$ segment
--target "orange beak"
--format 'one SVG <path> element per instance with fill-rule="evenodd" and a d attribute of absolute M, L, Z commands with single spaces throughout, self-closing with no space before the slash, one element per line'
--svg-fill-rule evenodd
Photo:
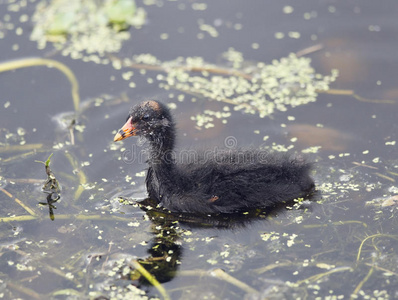
<path fill-rule="evenodd" d="M 136 128 L 132 125 L 131 121 L 132 117 L 130 117 L 127 121 L 114 137 L 114 142 L 122 140 L 127 138 L 131 136 L 135 136 L 135 132 Z"/>

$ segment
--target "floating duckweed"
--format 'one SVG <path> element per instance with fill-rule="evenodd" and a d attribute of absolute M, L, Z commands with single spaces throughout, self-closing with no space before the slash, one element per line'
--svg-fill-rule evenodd
<path fill-rule="evenodd" d="M 321 146 L 313 146 L 315 147 L 310 147 L 302 150 L 301 152 L 304 153 L 317 153 L 320 148 L 321 150 Z"/>
<path fill-rule="evenodd" d="M 290 38 L 299 39 L 301 35 L 299 32 L 294 32 L 292 31 L 288 33 L 288 35 Z"/>
<path fill-rule="evenodd" d="M 234 29 L 237 30 L 241 30 L 243 27 L 243 25 L 239 23 L 238 23 L 234 25 Z"/>
<path fill-rule="evenodd" d="M 210 116 L 203 114 L 199 114 L 195 116 L 193 116 L 192 115 L 191 120 L 195 121 L 197 125 L 197 126 L 201 127 L 206 125 L 211 124 L 210 122 L 214 121 L 214 118 Z"/>
<path fill-rule="evenodd" d="M 86 190 L 90 190 L 95 188 L 96 187 L 95 183 L 84 183 L 86 184 L 81 184 L 82 187 Z"/>
<path fill-rule="evenodd" d="M 220 256 L 224 258 L 227 258 L 230 254 L 230 252 L 226 250 L 227 251 L 224 251 L 220 252 Z"/>
<path fill-rule="evenodd" d="M 23 29 L 20 27 L 17 28 L 15 33 L 17 34 L 15 35 L 22 35 L 23 33 Z"/>
<path fill-rule="evenodd" d="M 202 11 L 207 9 L 207 4 L 205 3 L 193 3 L 192 5 L 192 9 L 195 10 L 202 10 Z"/>
<path fill-rule="evenodd" d="M 119 60 L 115 60 L 112 62 L 112 66 L 117 70 L 120 70 L 122 67 L 122 65 L 120 61 Z"/>
<path fill-rule="evenodd" d="M 174 103 L 169 103 L 168 106 L 170 109 L 176 109 L 177 107 L 178 106 Z"/>
<path fill-rule="evenodd" d="M 266 241 L 270 240 L 277 239 L 279 238 L 279 234 L 278 234 L 275 232 L 271 232 L 262 234 L 261 235 L 262 240 Z"/>
<path fill-rule="evenodd" d="M 208 259 L 207 262 L 208 263 L 212 265 L 214 265 L 218 263 L 218 261 L 214 259 Z"/>
<path fill-rule="evenodd" d="M 327 183 L 321 183 L 323 184 L 317 186 L 318 190 L 320 190 L 325 196 L 326 198 L 326 195 L 333 195 L 338 197 L 336 198 L 341 198 L 345 195 L 341 193 L 346 193 L 349 191 L 358 191 L 360 190 L 360 186 L 361 185 L 352 183 L 344 182 L 335 182 L 331 183 L 329 182 Z"/>
<path fill-rule="evenodd" d="M 122 78 L 125 80 L 128 80 L 135 74 L 131 71 L 127 72 L 126 72 L 122 74 Z"/>
<path fill-rule="evenodd" d="M 136 221 L 134 222 L 130 222 L 126 225 L 128 226 L 133 227 L 139 227 L 140 226 L 140 222 Z"/>
<path fill-rule="evenodd" d="M 244 61 L 243 55 L 242 53 L 237 51 L 233 48 L 229 48 L 228 51 L 223 54 L 223 57 L 228 61 L 232 63 L 233 63 L 233 68 L 237 69 L 241 67 L 241 66 Z"/>
<path fill-rule="evenodd" d="M 398 187 L 392 186 L 387 190 L 391 193 L 398 194 Z"/>
<path fill-rule="evenodd" d="M 145 21 L 146 15 L 144 10 L 140 8 L 136 9 L 133 1 L 114 1 L 108 0 L 99 2 L 94 0 L 83 1 L 77 0 L 60 0 L 58 1 L 41 1 L 36 7 L 36 11 L 32 18 L 35 25 L 30 38 L 38 43 L 39 49 L 44 49 L 47 43 L 51 42 L 57 50 L 62 50 L 63 55 L 79 56 L 78 53 L 84 52 L 88 54 L 97 53 L 100 55 L 119 51 L 124 41 L 130 39 L 130 33 L 126 31 L 121 31 L 130 26 L 141 27 Z M 125 7 L 126 3 L 129 7 Z"/>
<path fill-rule="evenodd" d="M 146 171 L 142 171 L 137 173 L 134 175 L 137 177 L 145 177 L 146 173 Z"/>
<path fill-rule="evenodd" d="M 86 126 L 82 124 L 79 124 L 75 126 L 74 129 L 82 133 L 83 131 L 84 133 L 84 131 L 86 127 Z"/>
<path fill-rule="evenodd" d="M 24 23 L 28 21 L 29 20 L 29 16 L 26 14 L 24 14 L 20 16 L 19 21 L 22 23 Z"/>
<path fill-rule="evenodd" d="M 295 218 L 295 222 L 298 224 L 302 223 L 304 219 L 304 217 L 302 216 L 298 216 Z"/>
<path fill-rule="evenodd" d="M 197 94 L 205 98 L 234 105 L 234 110 L 252 114 L 256 114 L 262 117 L 270 116 L 277 111 L 287 111 L 289 107 L 294 107 L 315 102 L 319 91 L 328 90 L 331 82 L 336 80 L 338 73 L 334 69 L 329 76 L 317 74 L 310 64 L 311 60 L 305 57 L 297 57 L 294 53 L 279 60 L 273 60 L 271 64 L 259 63 L 255 66 L 243 67 L 245 62 L 242 53 L 230 48 L 223 56 L 233 68 L 231 70 L 221 69 L 217 66 L 206 63 L 201 57 L 178 58 L 174 60 L 161 63 L 154 57 L 146 54 L 133 57 L 135 63 L 144 63 L 154 65 L 158 65 L 167 70 L 167 76 L 159 75 L 155 78 L 161 82 L 160 87 L 167 90 L 172 88 L 182 91 Z M 207 113 L 195 117 L 198 126 L 204 126 L 214 120 L 212 118 L 206 117 Z M 198 73 L 191 72 L 195 70 L 202 72 Z"/>
<path fill-rule="evenodd" d="M 211 116 L 213 116 L 219 119 L 222 118 L 226 118 L 231 116 L 231 113 L 229 112 L 222 112 L 216 111 L 206 110 L 205 109 L 204 114 Z"/>
<path fill-rule="evenodd" d="M 24 128 L 20 127 L 18 127 L 17 130 L 17 134 L 20 136 L 24 136 L 26 134 L 26 130 Z"/>
<path fill-rule="evenodd" d="M 295 238 L 299 235 L 293 234 L 289 237 L 289 238 L 286 244 L 287 244 L 288 247 L 290 247 L 294 245 L 294 242 Z"/>
<path fill-rule="evenodd" d="M 292 6 L 287 5 L 283 7 L 283 11 L 285 14 L 289 14 L 293 13 L 294 9 Z"/>
<path fill-rule="evenodd" d="M 292 145 L 287 146 L 274 143 L 271 145 L 271 149 L 274 151 L 279 152 L 286 152 L 295 147 Z M 269 147 L 265 147 L 266 149 Z"/>
<path fill-rule="evenodd" d="M 251 47 L 256 50 L 259 49 L 260 45 L 257 43 L 252 43 Z"/>
<path fill-rule="evenodd" d="M 53 144 L 53 149 L 58 150 L 62 149 L 65 145 L 62 143 L 58 143 L 54 145 Z"/>
<path fill-rule="evenodd" d="M 34 271 L 35 268 L 32 266 L 27 266 L 23 264 L 19 264 L 19 263 L 16 265 L 16 269 L 19 271 Z"/>
<path fill-rule="evenodd" d="M 218 35 L 219 35 L 217 31 L 213 26 L 206 24 L 201 24 L 199 28 L 203 31 L 208 33 L 211 37 L 218 37 Z"/>

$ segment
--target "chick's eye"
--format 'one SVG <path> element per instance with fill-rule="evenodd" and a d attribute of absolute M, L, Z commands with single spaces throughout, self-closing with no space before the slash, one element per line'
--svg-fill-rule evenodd
<path fill-rule="evenodd" d="M 149 120 L 150 116 L 147 114 L 145 114 L 142 119 L 142 120 L 147 121 Z"/>

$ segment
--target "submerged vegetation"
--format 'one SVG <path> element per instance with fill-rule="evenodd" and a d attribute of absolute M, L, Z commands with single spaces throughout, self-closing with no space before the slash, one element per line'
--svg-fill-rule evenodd
<path fill-rule="evenodd" d="M 368 149 L 368 142 L 354 148 L 341 143 L 338 138 L 355 139 L 336 130 L 318 130 L 329 141 L 328 148 L 313 140 L 304 147 L 298 146 L 300 142 L 316 134 L 310 125 L 304 125 L 306 136 L 289 136 L 284 145 L 272 132 L 262 138 L 260 129 L 255 129 L 253 140 L 267 143 L 262 147 L 276 151 L 301 151 L 317 161 L 315 175 L 318 193 L 313 199 L 298 199 L 284 207 L 269 211 L 251 211 L 235 216 L 200 216 L 173 214 L 153 205 L 137 204 L 145 195 L 141 164 L 132 166 L 124 156 L 133 150 L 124 145 L 111 144 L 113 124 L 106 123 L 116 116 L 114 107 L 129 106 L 131 101 L 125 96 L 101 95 L 80 101 L 78 75 L 57 59 L 81 59 L 83 64 L 88 61 L 113 66 L 111 78 L 120 77 L 134 90 L 144 77 L 149 89 L 157 88 L 168 93 L 173 109 L 182 101 L 200 103 L 206 108 L 191 117 L 198 127 L 218 129 L 239 113 L 245 113 L 248 121 L 271 116 L 283 128 L 285 118 L 295 124 L 294 108 L 306 104 L 308 108 L 323 93 L 354 96 L 357 100 L 365 100 L 351 91 L 330 90 L 330 85 L 336 80 L 338 71 L 332 70 L 330 75 L 316 74 L 309 58 L 294 54 L 268 62 L 252 62 L 231 47 L 222 55 L 224 62 L 217 64 L 208 63 L 201 57 L 181 57 L 171 60 L 161 60 L 150 54 L 133 55 L 124 59 L 118 51 L 145 22 L 145 11 L 132 1 L 38 1 L 34 15 L 30 17 L 35 26 L 30 36 L 40 50 L 54 49 L 65 57 L 21 59 L 0 63 L 0 73 L 35 66 L 54 68 L 66 76 L 65 86 L 70 86 L 72 112 L 60 112 L 52 117 L 52 126 L 43 125 L 47 112 L 40 111 L 32 124 L 27 125 L 14 116 L 18 106 L 35 106 L 24 99 L 5 99 L 2 103 L 2 124 L 0 130 L 0 193 L 2 197 L 0 223 L 0 298 L 30 298 L 150 299 L 160 297 L 164 299 L 281 299 L 285 298 L 308 299 L 393 299 L 396 295 L 395 287 L 398 283 L 396 217 L 398 209 L 398 160 L 387 157 L 396 150 L 396 132 L 392 131 L 371 141 L 379 147 Z M 58 197 L 47 199 L 46 206 L 37 204 L 42 197 L 43 168 L 33 161 L 44 159 L 47 178 L 43 190 L 56 197 L 61 191 L 58 181 L 62 182 L 62 201 L 53 206 Z M 0 38 L 5 40 L 12 27 L 11 16 L 0 21 Z M 8 4 L 8 10 L 17 11 L 23 8 L 23 1 Z M 17 72 L 13 76 L 20 76 L 19 89 L 32 78 Z M 193 6 L 200 11 L 206 8 L 203 4 L 194 2 Z M 25 24 L 29 18 L 22 13 L 21 24 Z M 145 5 L 160 5 L 155 1 L 144 1 Z M 42 97 L 54 87 L 41 90 Z M 377 101 L 375 106 L 395 101 Z M 50 168 L 50 158 L 57 177 Z M 318 123 L 315 128 L 322 129 L 323 125 Z"/>

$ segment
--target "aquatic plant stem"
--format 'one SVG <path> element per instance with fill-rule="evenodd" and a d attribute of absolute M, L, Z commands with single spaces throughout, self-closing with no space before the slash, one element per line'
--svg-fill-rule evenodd
<path fill-rule="evenodd" d="M 38 150 L 34 150 L 20 154 L 9 157 L 5 159 L 1 160 L 1 162 L 4 166 L 4 164 L 8 164 L 13 162 L 17 160 L 20 161 L 21 159 L 25 159 L 29 157 L 30 156 L 36 155 L 39 152 L 46 152 L 48 151 L 44 149 L 40 149 Z"/>
<path fill-rule="evenodd" d="M 312 228 L 327 227 L 333 225 L 339 225 L 356 224 L 360 224 L 366 228 L 369 226 L 365 223 L 360 221 L 354 220 L 350 220 L 346 221 L 341 221 L 333 222 L 330 224 L 313 224 L 303 225 L 303 228 Z"/>
<path fill-rule="evenodd" d="M 371 235 L 362 240 L 362 241 L 358 250 L 357 259 L 356 258 L 356 263 L 358 263 L 360 259 L 362 249 L 365 242 L 369 239 L 373 239 L 379 237 L 387 237 L 392 238 L 396 240 L 398 240 L 398 236 L 387 234 L 373 234 L 375 235 Z"/>
<path fill-rule="evenodd" d="M 16 183 L 27 184 L 38 184 L 43 182 L 43 179 L 27 178 L 3 178 L 8 182 Z"/>
<path fill-rule="evenodd" d="M 379 173 L 380 172 L 375 172 L 374 174 L 384 179 L 388 180 L 392 182 L 395 182 L 395 179 L 383 174 Z"/>
<path fill-rule="evenodd" d="M 31 208 L 22 202 L 22 201 L 15 197 L 10 193 L 4 189 L 0 187 L 0 191 L 7 195 L 9 197 L 14 199 L 14 201 L 24 208 L 31 216 L 36 217 L 37 215 Z"/>
<path fill-rule="evenodd" d="M 321 44 L 318 44 L 308 47 L 296 52 L 296 56 L 299 57 L 314 53 L 315 52 L 322 50 L 324 47 L 324 45 L 320 43 Z"/>
<path fill-rule="evenodd" d="M 85 174 L 82 170 L 78 165 L 75 159 L 70 152 L 66 151 L 64 153 L 67 158 L 74 169 L 77 170 L 77 175 L 79 179 L 79 185 L 74 195 L 74 200 L 78 200 L 85 189 L 84 189 L 83 185 L 87 183 L 87 178 Z"/>
<path fill-rule="evenodd" d="M 65 280 L 67 280 L 74 283 L 75 285 L 79 285 L 80 283 L 81 282 L 77 279 L 73 277 L 68 277 L 64 271 L 50 265 L 42 262 L 42 266 L 48 271 L 53 274 L 63 278 Z"/>
<path fill-rule="evenodd" d="M 7 145 L 0 148 L 0 153 L 11 153 L 20 152 L 28 150 L 34 150 L 41 149 L 43 146 L 43 144 L 37 143 L 38 144 L 34 144 L 16 145 Z"/>
<path fill-rule="evenodd" d="M 224 271 L 221 269 L 217 268 L 209 271 L 205 270 L 197 269 L 193 270 L 179 271 L 178 274 L 180 276 L 197 276 L 199 277 L 204 276 L 208 276 L 215 277 L 220 280 L 222 280 L 231 284 L 235 286 L 249 294 L 258 294 L 259 292 L 255 289 L 243 282 L 228 274 Z"/>
<path fill-rule="evenodd" d="M 94 215 L 84 215 L 64 214 L 59 214 L 61 215 L 56 215 L 56 219 L 71 220 L 86 220 L 107 221 L 120 221 L 131 222 L 131 218 L 126 218 L 114 216 Z M 16 216 L 6 217 L 0 218 L 0 222 L 18 222 L 35 220 L 40 218 L 40 216 L 36 215 L 24 215 L 20 216 Z"/>
<path fill-rule="evenodd" d="M 30 289 L 25 286 L 18 284 L 14 281 L 13 282 L 9 281 L 8 283 L 7 281 L 7 287 L 14 290 L 24 294 L 28 296 L 30 300 L 31 299 L 36 299 L 38 300 L 43 299 L 43 295 L 41 295 L 31 289 Z"/>
<path fill-rule="evenodd" d="M 230 275 L 221 269 L 219 268 L 213 270 L 209 273 L 213 276 L 219 279 L 221 279 L 234 285 L 245 291 L 250 294 L 258 294 L 259 292 L 255 289 L 251 287 L 245 283 L 241 281 Z"/>
<path fill-rule="evenodd" d="M 199 67 L 195 67 L 185 66 L 181 65 L 178 69 L 185 71 L 192 72 L 207 72 L 213 74 L 225 75 L 230 76 L 236 76 L 251 80 L 253 79 L 253 76 L 235 69 L 229 69 L 213 66 L 205 67 L 207 66 Z M 137 63 L 133 63 L 129 64 L 124 64 L 124 67 L 128 67 L 134 69 L 142 69 L 152 71 L 158 71 L 168 73 L 170 68 L 164 67 L 161 65 L 153 65 Z M 109 58 L 114 61 L 118 61 L 119 63 L 123 64 L 122 60 L 115 56 L 109 54 Z M 174 69 L 176 68 L 178 67 L 174 67 Z"/>
<path fill-rule="evenodd" d="M 130 264 L 150 282 L 159 292 L 163 297 L 166 300 L 170 300 L 170 298 L 168 294 L 164 288 L 155 277 L 151 274 L 136 260 L 132 260 L 128 262 Z"/>
<path fill-rule="evenodd" d="M 379 168 L 373 166 L 369 166 L 369 165 L 357 162 L 352 162 L 352 164 L 363 167 L 366 167 L 372 169 L 378 170 Z"/>
<path fill-rule="evenodd" d="M 338 89 L 331 89 L 327 90 L 317 91 L 319 93 L 329 94 L 336 95 L 345 95 L 353 97 L 359 101 L 363 102 L 374 103 L 393 104 L 397 104 L 397 101 L 385 99 L 368 99 L 360 96 L 356 94 L 354 90 Z"/>
<path fill-rule="evenodd" d="M 19 59 L 0 63 L 0 73 L 3 72 L 17 69 L 21 68 L 25 68 L 35 66 L 46 66 L 50 68 L 55 68 L 62 72 L 66 76 L 70 83 L 72 87 L 71 92 L 72 97 L 75 111 L 78 111 L 80 103 L 79 88 L 78 82 L 73 72 L 65 65 L 55 60 L 50 59 L 38 58 L 25 58 Z"/>
<path fill-rule="evenodd" d="M 286 261 L 288 262 L 275 263 L 256 269 L 252 270 L 257 274 L 262 274 L 268 271 L 272 270 L 276 268 L 289 266 L 294 265 L 294 263 L 290 261 Z"/>
<path fill-rule="evenodd" d="M 6 217 L 0 218 L 0 222 L 14 222 L 29 221 L 38 219 L 38 216 L 27 215 L 24 215 L 20 216 L 16 216 Z"/>
<path fill-rule="evenodd" d="M 334 273 L 339 272 L 347 271 L 351 271 L 354 270 L 350 267 L 339 267 L 332 269 L 325 272 L 314 275 L 299 281 L 295 283 L 298 285 L 300 285 L 307 282 L 313 281 L 317 281 L 321 279 L 322 277 L 327 276 Z"/>
<path fill-rule="evenodd" d="M 380 271 L 384 271 L 383 272 L 391 274 L 397 277 L 398 277 L 398 273 L 392 271 L 385 268 L 379 266 L 373 263 L 374 264 L 366 263 L 364 264 L 370 267 L 372 267 Z"/>
<path fill-rule="evenodd" d="M 373 273 L 374 269 L 373 265 L 363 280 L 357 285 L 355 289 L 352 293 L 350 298 L 351 299 L 349 300 L 358 298 L 356 297 L 358 293 L 361 289 L 364 283 L 370 278 Z M 373 264 L 375 260 L 373 257 Z"/>

